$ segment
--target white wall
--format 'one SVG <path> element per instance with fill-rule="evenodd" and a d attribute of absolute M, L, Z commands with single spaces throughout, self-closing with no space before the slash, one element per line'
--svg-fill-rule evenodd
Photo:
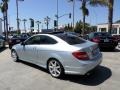
<path fill-rule="evenodd" d="M 101 24 L 97 25 L 97 32 L 101 32 L 101 28 L 106 28 L 107 33 L 108 31 L 108 24 L 102 24 L 100 25 Z M 113 24 L 113 27 L 116 28 L 117 28 L 117 34 L 120 34 L 119 32 L 120 24 L 120 23 Z"/>

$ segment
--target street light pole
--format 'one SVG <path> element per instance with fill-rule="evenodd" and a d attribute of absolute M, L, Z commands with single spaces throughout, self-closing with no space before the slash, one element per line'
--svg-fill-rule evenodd
<path fill-rule="evenodd" d="M 59 19 L 58 13 L 59 15 L 58 4 L 58 0 L 57 1 L 57 17 L 56 15 L 57 19 L 57 28 L 58 30 L 59 23 L 58 19 Z"/>
<path fill-rule="evenodd" d="M 75 14 L 75 0 L 73 0 L 73 32 L 74 30 L 74 20 L 75 16 L 74 18 Z"/>
<path fill-rule="evenodd" d="M 17 32 L 19 35 L 19 29 L 20 31 L 19 26 L 19 18 L 18 13 L 19 15 L 18 10 L 18 0 L 16 0 L 16 4 L 17 12 Z"/>

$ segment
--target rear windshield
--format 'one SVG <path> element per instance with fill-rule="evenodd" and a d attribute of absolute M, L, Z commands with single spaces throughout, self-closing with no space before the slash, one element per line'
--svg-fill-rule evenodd
<path fill-rule="evenodd" d="M 81 38 L 74 35 L 61 34 L 57 34 L 55 35 L 68 43 L 68 44 L 72 45 L 76 44 L 80 44 L 85 43 L 85 40 Z"/>
<path fill-rule="evenodd" d="M 96 38 L 97 36 L 101 37 L 104 36 L 111 37 L 111 34 L 107 33 L 96 33 L 94 34 Z"/>

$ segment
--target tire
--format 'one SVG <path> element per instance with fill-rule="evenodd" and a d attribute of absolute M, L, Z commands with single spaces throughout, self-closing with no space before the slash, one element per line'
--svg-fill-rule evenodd
<path fill-rule="evenodd" d="M 3 42 L 3 48 L 5 48 L 5 42 Z"/>
<path fill-rule="evenodd" d="M 9 49 L 12 49 L 12 45 L 9 44 Z"/>
<path fill-rule="evenodd" d="M 12 50 L 11 53 L 11 57 L 12 57 L 14 62 L 18 62 L 19 60 L 18 56 L 15 50 Z"/>
<path fill-rule="evenodd" d="M 48 65 L 47 63 L 48 70 L 52 77 L 57 78 L 58 78 L 62 77 L 64 73 L 64 69 L 62 65 L 59 61 L 55 59 L 51 59 L 50 61 L 49 59 Z"/>

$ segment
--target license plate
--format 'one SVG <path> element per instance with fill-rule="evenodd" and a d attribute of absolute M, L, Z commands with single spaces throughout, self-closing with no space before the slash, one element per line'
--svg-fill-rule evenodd
<path fill-rule="evenodd" d="M 16 42 L 20 42 L 20 40 L 16 40 Z"/>
<path fill-rule="evenodd" d="M 104 42 L 109 42 L 109 40 L 108 39 L 104 39 Z"/>

